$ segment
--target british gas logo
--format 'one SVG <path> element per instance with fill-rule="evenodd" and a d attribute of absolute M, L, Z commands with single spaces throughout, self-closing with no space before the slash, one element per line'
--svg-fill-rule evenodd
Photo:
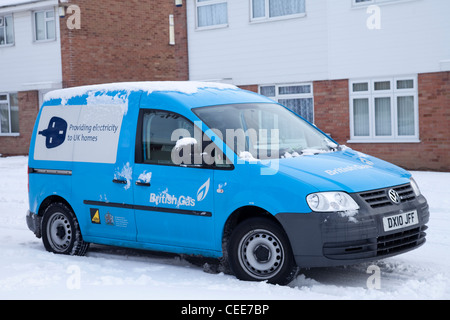
<path fill-rule="evenodd" d="M 176 195 L 169 193 L 168 188 L 158 194 L 154 193 L 150 193 L 150 197 L 149 202 L 156 206 L 163 204 L 172 205 L 176 205 L 176 207 L 184 206 L 193 207 L 196 205 L 196 201 L 200 202 L 204 200 L 208 194 L 210 186 L 210 177 L 208 180 L 200 186 L 197 192 L 196 199 L 190 196 L 182 195 Z"/>
<path fill-rule="evenodd" d="M 210 178 L 208 178 L 208 180 L 198 189 L 197 194 L 197 201 L 203 201 L 206 197 L 208 193 L 210 184 Z"/>

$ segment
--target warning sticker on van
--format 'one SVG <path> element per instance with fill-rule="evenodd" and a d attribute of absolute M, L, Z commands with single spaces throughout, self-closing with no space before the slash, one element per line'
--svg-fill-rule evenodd
<path fill-rule="evenodd" d="M 50 106 L 43 108 L 38 127 L 38 133 L 36 136 L 34 155 L 35 160 L 66 161 L 104 163 L 115 163 L 123 116 L 123 109 L 121 105 L 98 105 L 94 106 Z"/>

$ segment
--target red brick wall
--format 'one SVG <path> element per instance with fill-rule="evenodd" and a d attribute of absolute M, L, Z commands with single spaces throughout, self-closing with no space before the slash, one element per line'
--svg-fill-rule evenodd
<path fill-rule="evenodd" d="M 350 138 L 349 123 L 349 97 L 348 80 L 336 80 L 332 81 L 317 81 L 313 83 L 314 101 L 314 122 L 324 132 L 331 135 L 333 139 L 342 144 L 344 144 Z"/>
<path fill-rule="evenodd" d="M 334 139 L 341 144 L 344 144 L 354 149 L 380 158 L 411 170 L 427 170 L 450 171 L 450 72 L 419 74 L 418 78 L 420 143 L 371 143 L 363 144 L 347 143 L 350 137 L 349 102 L 348 80 L 322 81 L 314 82 L 315 124 L 324 131 L 331 134 Z"/>
<path fill-rule="evenodd" d="M 244 86 L 239 86 L 239 88 L 257 93 L 258 93 L 258 85 L 242 85 Z"/>
<path fill-rule="evenodd" d="M 29 150 L 29 146 L 35 120 L 39 110 L 39 98 L 38 91 L 18 92 L 19 110 L 19 126 L 20 136 L 0 136 L 0 153 L 2 156 L 15 155 L 27 155 Z"/>
<path fill-rule="evenodd" d="M 133 81 L 184 80 L 188 78 L 187 34 L 186 27 L 186 6 L 176 7 L 173 0 L 160 1 L 156 0 L 129 0 L 125 1 L 113 0 L 71 0 L 69 4 L 78 5 L 81 10 L 81 29 L 68 30 L 67 25 L 67 20 L 70 15 L 60 19 L 62 56 L 63 86 L 65 87 L 112 82 Z M 169 45 L 169 14 L 174 14 L 175 22 L 176 45 Z"/>

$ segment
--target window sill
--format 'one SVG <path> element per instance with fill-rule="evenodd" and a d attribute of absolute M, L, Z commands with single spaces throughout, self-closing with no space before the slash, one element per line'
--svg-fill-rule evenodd
<path fill-rule="evenodd" d="M 55 42 L 57 41 L 56 37 L 55 39 L 51 39 L 39 40 L 34 40 L 33 42 L 34 44 L 49 43 Z"/>
<path fill-rule="evenodd" d="M 0 133 L 0 137 L 16 137 L 20 136 L 20 133 Z"/>
<path fill-rule="evenodd" d="M 196 27 L 195 31 L 203 31 L 219 29 L 227 28 L 230 26 L 227 24 L 221 24 L 219 25 L 215 25 L 199 27 Z"/>
<path fill-rule="evenodd" d="M 13 44 L 2 44 L 0 45 L 0 49 L 4 48 L 13 47 L 15 46 L 15 43 L 11 43 Z"/>
<path fill-rule="evenodd" d="M 361 143 L 365 143 L 363 144 L 370 143 L 389 143 L 393 144 L 412 143 L 420 143 L 422 142 L 418 139 L 405 139 L 403 140 L 397 139 L 351 139 L 346 142 L 348 143 L 355 143 L 353 144 Z"/>
<path fill-rule="evenodd" d="M 307 16 L 307 14 L 305 13 L 299 13 L 301 14 L 297 14 L 282 16 L 270 18 L 251 18 L 250 23 L 251 24 L 255 24 L 271 22 L 279 21 L 290 20 L 294 19 L 303 18 Z"/>

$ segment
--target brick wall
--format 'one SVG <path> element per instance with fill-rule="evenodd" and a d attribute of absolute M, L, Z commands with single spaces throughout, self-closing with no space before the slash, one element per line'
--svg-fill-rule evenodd
<path fill-rule="evenodd" d="M 0 153 L 2 156 L 15 155 L 28 155 L 30 141 L 36 117 L 39 110 L 38 103 L 39 105 L 39 98 L 38 91 L 18 92 L 19 112 L 19 126 L 20 136 L 4 136 L 0 137 Z"/>
<path fill-rule="evenodd" d="M 81 29 L 75 29 L 71 30 L 67 28 L 67 20 L 70 15 L 60 19 L 62 56 L 63 86 L 67 87 L 112 82 L 137 81 L 184 80 L 188 79 L 188 68 L 186 14 L 186 6 L 176 7 L 173 0 L 140 0 L 115 1 L 107 0 L 71 0 L 69 4 L 78 5 L 81 10 Z M 176 45 L 169 45 L 169 14 L 173 14 L 175 22 Z"/>
<path fill-rule="evenodd" d="M 239 88 L 257 93 L 258 93 L 259 89 L 258 91 L 258 85 L 241 85 L 243 86 L 239 86 Z"/>
<path fill-rule="evenodd" d="M 342 144 L 344 144 L 350 138 L 349 123 L 349 97 L 348 80 L 335 80 L 333 81 L 317 81 L 313 82 L 314 100 L 314 114 L 315 124 L 324 132 L 331 135 L 333 139 Z"/>
<path fill-rule="evenodd" d="M 350 137 L 349 100 L 348 80 L 322 81 L 314 82 L 315 121 L 317 126 L 327 133 L 331 133 L 332 137 L 338 142 L 354 149 L 380 158 L 411 170 L 425 170 L 450 171 L 450 72 L 419 74 L 418 78 L 420 143 L 369 143 L 363 144 L 347 143 Z"/>

